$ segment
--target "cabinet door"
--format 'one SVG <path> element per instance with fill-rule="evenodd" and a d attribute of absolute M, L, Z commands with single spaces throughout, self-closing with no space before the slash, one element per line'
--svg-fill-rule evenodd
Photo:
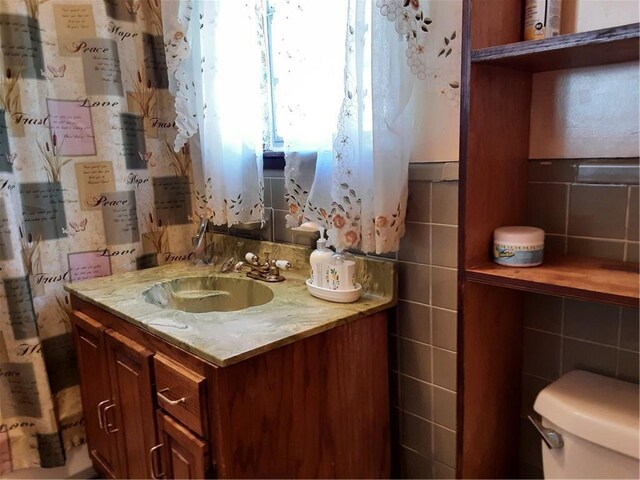
<path fill-rule="evenodd" d="M 105 337 L 113 403 L 105 409 L 104 417 L 105 429 L 117 438 L 118 455 L 121 465 L 119 476 L 123 478 L 151 478 L 150 460 L 151 450 L 156 444 L 156 437 L 151 372 L 152 353 L 130 339 L 116 332 L 110 330 L 105 333 Z"/>
<path fill-rule="evenodd" d="M 104 416 L 104 409 L 112 402 L 108 378 L 108 373 L 104 337 L 105 327 L 95 320 L 80 312 L 75 311 L 71 314 L 75 346 L 77 355 L 80 380 L 81 397 L 85 420 L 85 428 L 90 455 L 96 468 L 101 474 L 111 478 L 115 477 L 118 469 L 116 464 L 117 454 L 114 439 L 105 431 Z"/>
<path fill-rule="evenodd" d="M 153 467 L 163 469 L 165 472 L 153 472 L 156 477 L 164 474 L 164 478 L 187 479 L 198 479 L 205 478 L 207 472 L 208 458 L 208 449 L 206 443 L 189 430 L 159 410 L 157 414 L 158 422 L 158 428 L 161 445 L 159 449 L 162 453 L 162 467 Z"/>

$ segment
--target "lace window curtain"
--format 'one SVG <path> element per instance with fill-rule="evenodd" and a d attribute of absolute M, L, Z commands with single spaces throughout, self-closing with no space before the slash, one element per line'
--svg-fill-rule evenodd
<path fill-rule="evenodd" d="M 202 176 L 196 192 L 197 214 L 208 216 L 215 225 L 263 222 L 264 199 L 264 186 L 262 168 L 262 154 L 266 123 L 268 119 L 266 112 L 267 83 L 265 75 L 264 17 L 263 2 L 259 0 L 240 1 L 236 0 L 202 1 L 194 0 L 176 0 L 163 2 L 164 11 L 170 13 L 163 15 L 171 93 L 175 96 L 177 135 L 173 146 L 177 152 L 192 136 L 202 156 Z"/>
<path fill-rule="evenodd" d="M 273 1 L 276 6 L 273 30 L 289 38 L 275 38 L 273 46 L 279 71 L 286 71 L 286 101 L 279 105 L 276 113 L 282 126 L 286 158 L 285 178 L 289 211 L 287 224 L 294 227 L 309 219 L 327 228 L 330 245 L 380 253 L 397 250 L 403 233 L 407 194 L 408 165 L 412 140 L 414 83 L 425 76 L 415 50 L 409 48 L 418 41 L 420 11 L 418 2 L 353 0 L 333 3 L 329 9 L 324 2 L 301 2 L 292 9 L 290 0 Z M 278 10 L 288 8 L 286 15 L 278 15 Z M 301 32 L 291 42 L 297 27 Z"/>
<path fill-rule="evenodd" d="M 418 0 L 351 0 L 338 2 L 271 0 L 270 5 L 275 11 L 272 21 L 271 65 L 277 77 L 276 88 L 285 95 L 279 95 L 275 113 L 285 147 L 288 226 L 295 227 L 308 220 L 325 225 L 331 245 L 380 253 L 398 250 L 404 230 L 409 156 L 412 142 L 414 83 L 426 76 L 420 56 L 424 23 Z M 262 218 L 262 183 L 259 145 L 266 130 L 268 93 L 264 73 L 267 68 L 264 31 L 265 0 L 244 1 L 220 0 L 212 2 L 181 0 L 177 17 L 180 25 L 172 29 L 164 26 L 168 41 L 173 33 L 186 32 L 186 42 L 176 42 L 175 84 L 179 134 L 175 147 L 199 129 L 207 188 L 204 198 L 216 223 Z M 243 214 L 239 216 L 232 201 L 243 198 Z"/>

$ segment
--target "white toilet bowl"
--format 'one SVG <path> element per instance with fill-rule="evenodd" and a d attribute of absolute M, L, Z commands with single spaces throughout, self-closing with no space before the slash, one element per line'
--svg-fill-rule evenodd
<path fill-rule="evenodd" d="M 551 449 L 542 441 L 544 478 L 631 478 L 640 479 L 640 433 L 639 390 L 638 385 L 582 371 L 575 370 L 565 375 L 541 391 L 536 400 L 534 409 L 542 418 L 542 432 L 550 441 Z"/>

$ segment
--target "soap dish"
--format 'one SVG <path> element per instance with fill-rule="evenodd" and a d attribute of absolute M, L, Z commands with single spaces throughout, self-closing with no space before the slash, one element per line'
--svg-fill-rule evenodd
<path fill-rule="evenodd" d="M 312 284 L 312 279 L 307 279 L 306 284 L 309 292 L 314 296 L 321 299 L 333 302 L 342 303 L 351 303 L 356 301 L 360 298 L 362 290 L 362 286 L 356 282 L 356 288 L 352 290 L 334 290 L 316 286 Z"/>

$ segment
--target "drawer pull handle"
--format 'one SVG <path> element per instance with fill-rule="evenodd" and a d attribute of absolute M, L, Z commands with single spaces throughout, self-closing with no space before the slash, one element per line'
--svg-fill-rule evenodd
<path fill-rule="evenodd" d="M 165 475 L 165 471 L 158 474 L 156 472 L 156 466 L 158 462 L 155 461 L 155 453 L 165 445 L 161 443 L 149 449 L 150 461 L 150 465 L 151 475 L 154 480 L 162 479 Z"/>
<path fill-rule="evenodd" d="M 186 402 L 186 398 L 182 397 L 176 400 L 172 400 L 165 395 L 164 393 L 169 391 L 169 387 L 156 392 L 159 398 L 171 405 L 174 406 Z"/>
<path fill-rule="evenodd" d="M 103 410 L 102 410 L 104 406 L 105 405 L 110 402 L 110 399 L 100 401 L 97 406 L 97 410 L 99 425 L 100 429 L 104 430 Z"/>
<path fill-rule="evenodd" d="M 116 425 L 109 423 L 107 415 L 109 410 L 116 406 L 113 402 L 111 404 L 104 408 L 103 412 L 104 418 L 104 429 L 107 434 L 111 434 L 119 431 L 119 429 L 117 428 L 112 428 Z"/>

